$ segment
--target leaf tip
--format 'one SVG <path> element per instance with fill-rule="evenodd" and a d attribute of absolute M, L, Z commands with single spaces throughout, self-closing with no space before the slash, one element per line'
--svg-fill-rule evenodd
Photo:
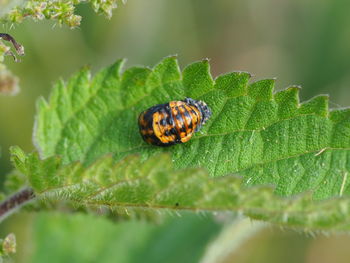
<path fill-rule="evenodd" d="M 214 82 L 210 72 L 210 66 L 209 59 L 206 58 L 200 61 L 195 62 L 191 64 L 184 68 L 183 73 L 183 83 L 187 90 L 188 91 L 187 96 L 196 98 L 202 96 L 200 95 L 207 92 L 213 88 Z"/>
<path fill-rule="evenodd" d="M 273 95 L 273 91 L 275 86 L 276 79 L 275 78 L 271 78 L 269 79 L 264 79 L 256 81 L 252 83 L 248 86 L 248 95 L 256 99 L 263 100 L 268 100 L 272 99 Z"/>
<path fill-rule="evenodd" d="M 153 69 L 153 72 L 162 84 L 163 83 L 174 81 L 181 79 L 181 72 L 178 63 L 177 55 L 172 55 L 166 57 L 162 59 L 162 61 L 155 65 Z"/>
<path fill-rule="evenodd" d="M 242 96 L 247 93 L 247 88 L 250 77 L 251 79 L 251 75 L 249 72 L 241 71 L 237 71 L 231 73 L 220 75 L 215 79 L 215 83 L 214 87 L 215 89 L 224 90 L 228 96 L 233 97 Z"/>
<path fill-rule="evenodd" d="M 37 112 L 40 112 L 48 108 L 48 104 L 44 97 L 40 96 L 37 100 L 36 102 L 36 106 Z"/>
<path fill-rule="evenodd" d="M 349 118 L 350 116 L 350 108 L 337 108 L 339 109 L 334 109 L 330 110 L 329 115 L 330 115 L 330 119 L 335 122 L 340 122 L 344 120 Z"/>
<path fill-rule="evenodd" d="M 174 54 L 170 55 L 164 58 L 168 58 L 177 59 L 178 58 L 178 54 Z"/>
<path fill-rule="evenodd" d="M 119 59 L 110 67 L 112 71 L 113 71 L 120 77 L 121 73 L 122 75 L 122 70 L 124 66 L 127 61 L 127 59 L 126 58 L 122 58 L 120 59 Z"/>
<path fill-rule="evenodd" d="M 204 58 L 200 61 L 206 64 L 209 64 L 210 62 L 210 58 Z"/>
<path fill-rule="evenodd" d="M 26 156 L 23 150 L 18 146 L 11 146 L 9 149 L 11 157 L 10 158 L 11 161 L 14 166 L 15 167 L 20 171 L 23 173 L 25 173 L 25 164 Z"/>
<path fill-rule="evenodd" d="M 91 68 L 91 64 L 85 64 L 85 65 L 81 67 L 81 71 L 89 71 Z"/>
<path fill-rule="evenodd" d="M 9 150 L 11 155 L 13 155 L 24 156 L 24 152 L 23 151 L 20 147 L 16 145 L 17 146 L 10 146 Z"/>
<path fill-rule="evenodd" d="M 325 94 L 321 94 L 321 95 L 316 96 L 305 102 L 301 104 L 299 109 L 299 113 L 304 114 L 314 114 L 319 115 L 324 117 L 328 116 L 329 110 L 328 112 L 329 95 Z"/>
<path fill-rule="evenodd" d="M 287 89 L 294 89 L 301 90 L 302 88 L 302 86 L 300 85 L 290 85 L 292 86 L 288 86 Z"/>

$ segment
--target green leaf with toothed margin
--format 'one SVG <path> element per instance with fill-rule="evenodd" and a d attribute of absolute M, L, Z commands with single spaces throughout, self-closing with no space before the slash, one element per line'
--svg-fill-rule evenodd
<path fill-rule="evenodd" d="M 154 210 L 159 209 L 201 211 L 237 211 L 255 219 L 266 220 L 283 226 L 298 227 L 310 230 L 350 230 L 350 198 L 336 198 L 329 200 L 313 201 L 310 194 L 301 195 L 296 198 L 289 198 L 277 197 L 273 192 L 273 187 L 262 186 L 249 188 L 241 187 L 242 179 L 234 176 L 228 176 L 216 178 L 209 178 L 206 170 L 199 168 L 189 168 L 178 170 L 174 168 L 169 154 L 162 153 L 156 154 L 144 161 L 137 155 L 130 155 L 116 163 L 111 155 L 105 155 L 86 167 L 79 161 L 64 165 L 62 158 L 54 156 L 43 160 L 35 153 L 26 155 L 17 147 L 12 147 L 11 152 L 13 161 L 17 169 L 26 174 L 38 197 L 44 199 L 70 201 L 79 205 L 99 208 L 105 207 L 122 212 L 126 209 L 131 212 L 135 209 Z"/>
<path fill-rule="evenodd" d="M 323 199 L 350 193 L 350 182 L 347 178 L 349 168 L 350 122 L 350 109 L 328 111 L 328 96 L 319 96 L 299 105 L 298 87 L 291 87 L 273 94 L 275 80 L 270 79 L 249 83 L 250 74 L 243 72 L 236 72 L 222 75 L 213 80 L 209 72 L 209 62 L 205 60 L 188 65 L 181 74 L 175 57 L 168 57 L 152 69 L 144 67 L 132 67 L 121 73 L 122 61 L 118 61 L 113 65 L 104 69 L 92 78 L 87 67 L 80 71 L 66 83 L 61 81 L 56 84 L 48 101 L 39 99 L 34 140 L 43 158 L 58 155 L 62 156 L 64 164 L 79 160 L 85 164 L 89 164 L 105 153 L 112 153 L 116 161 L 130 154 L 140 153 L 144 160 L 159 152 L 171 152 L 175 168 L 202 167 L 206 168 L 211 176 L 222 176 L 230 174 L 240 174 L 244 179 L 244 184 L 248 186 L 264 184 L 276 185 L 276 193 L 283 196 L 288 196 L 311 190 L 315 199 Z M 213 115 L 206 125 L 187 143 L 167 148 L 161 148 L 148 145 L 142 140 L 137 127 L 137 118 L 140 112 L 156 104 L 183 99 L 189 97 L 205 101 L 213 111 Z"/>
<path fill-rule="evenodd" d="M 305 202 L 305 213 L 313 214 L 308 209 L 322 208 L 317 201 L 314 205 L 310 199 L 317 200 L 342 197 L 342 213 L 346 214 L 349 208 L 347 199 L 350 192 L 349 168 L 350 122 L 350 109 L 328 110 L 328 96 L 321 95 L 303 103 L 299 103 L 299 87 L 290 87 L 274 94 L 274 80 L 265 80 L 249 83 L 250 75 L 244 72 L 234 72 L 219 76 L 214 81 L 209 72 L 209 62 L 205 60 L 191 64 L 181 72 L 175 57 L 168 57 L 152 69 L 144 67 L 133 67 L 121 72 L 122 61 L 118 61 L 113 65 L 102 70 L 92 78 L 87 67 L 80 71 L 67 82 L 60 81 L 56 84 L 48 101 L 39 99 L 34 136 L 34 141 L 42 158 L 46 158 L 59 155 L 63 165 L 68 165 L 75 161 L 80 161 L 85 168 L 107 153 L 111 153 L 115 162 L 121 161 L 131 154 L 138 154 L 144 162 L 163 152 L 169 152 L 175 169 L 205 168 L 211 178 L 235 174 L 241 176 L 245 189 L 238 190 L 253 194 L 261 207 L 257 217 L 272 221 L 266 208 L 274 209 L 274 202 L 265 205 L 261 201 L 265 192 L 256 190 L 250 186 L 265 185 L 274 185 L 274 194 L 286 197 L 308 192 L 308 202 Z M 202 129 L 187 143 L 166 148 L 161 148 L 145 144 L 139 135 L 137 120 L 139 113 L 153 105 L 174 100 L 183 100 L 186 96 L 205 101 L 213 111 L 212 117 Z M 297 214 L 296 217 L 305 219 L 306 214 Z M 340 216 L 336 210 L 326 211 L 335 213 L 334 217 Z M 324 221 L 331 224 L 332 218 L 324 218 Z M 194 198 L 195 193 L 187 193 Z M 289 216 L 289 206 L 285 215 Z M 253 216 L 256 211 L 247 213 Z M 163 174 L 168 177 L 169 171 Z M 244 210 L 245 206 L 238 206 Z"/>

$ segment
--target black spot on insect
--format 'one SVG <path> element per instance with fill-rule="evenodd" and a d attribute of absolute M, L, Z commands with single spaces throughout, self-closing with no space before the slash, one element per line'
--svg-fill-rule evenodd
<path fill-rule="evenodd" d="M 174 117 L 176 117 L 176 119 L 182 122 L 183 120 L 182 116 L 180 115 L 182 114 L 178 114 Z"/>
<path fill-rule="evenodd" d="M 166 119 L 161 119 L 160 121 L 160 125 L 165 126 L 167 125 L 167 123 Z"/>
<path fill-rule="evenodd" d="M 188 129 L 192 129 L 193 127 L 193 123 L 192 122 L 188 125 Z"/>
<path fill-rule="evenodd" d="M 184 113 L 183 113 L 186 118 L 191 118 L 191 116 L 189 112 L 185 109 Z"/>
<path fill-rule="evenodd" d="M 175 128 L 171 128 L 170 130 L 171 134 L 175 134 L 176 135 L 177 134 L 177 130 Z"/>
<path fill-rule="evenodd" d="M 168 130 L 167 130 L 163 133 L 167 136 L 170 136 L 171 134 L 172 133 Z"/>

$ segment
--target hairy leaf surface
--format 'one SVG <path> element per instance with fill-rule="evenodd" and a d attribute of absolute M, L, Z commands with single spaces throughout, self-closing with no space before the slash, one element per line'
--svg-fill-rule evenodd
<path fill-rule="evenodd" d="M 248 188 L 242 187 L 242 178 L 231 176 L 209 178 L 208 174 L 204 169 L 194 168 L 175 170 L 168 154 L 157 154 L 143 162 L 139 156 L 131 155 L 116 163 L 110 155 L 102 157 L 87 167 L 77 161 L 63 166 L 62 159 L 54 156 L 44 160 L 40 159 L 37 153 L 26 155 L 18 148 L 12 148 L 13 161 L 17 169 L 28 176 L 29 181 L 40 198 L 54 200 L 67 200 L 82 205 L 97 207 L 106 207 L 120 211 L 138 209 L 156 209 L 202 211 L 234 211 L 242 213 L 252 218 L 269 221 L 281 225 L 320 230 L 350 230 L 350 198 L 335 198 L 330 200 L 313 201 L 311 194 L 306 194 L 292 198 L 277 197 L 273 192 L 273 188 L 264 186 Z"/>
<path fill-rule="evenodd" d="M 234 72 L 219 76 L 214 81 L 209 72 L 209 62 L 205 60 L 189 65 L 180 73 L 176 58 L 168 57 L 152 69 L 144 67 L 132 67 L 121 73 L 122 60 L 91 77 L 89 71 L 86 67 L 66 82 L 61 81 L 56 84 L 48 101 L 41 99 L 38 104 L 38 110 L 34 140 L 43 158 L 60 155 L 64 164 L 79 160 L 85 165 L 91 164 L 94 160 L 107 153 L 112 153 L 116 162 L 131 154 L 140 154 L 143 160 L 161 152 L 170 152 L 175 168 L 204 167 L 212 177 L 236 174 L 241 175 L 246 186 L 271 184 L 276 186 L 275 192 L 283 196 L 289 196 L 308 191 L 312 191 L 314 199 L 322 199 L 350 194 L 350 190 L 348 176 L 349 168 L 350 122 L 350 109 L 328 110 L 328 96 L 319 96 L 300 104 L 298 95 L 299 87 L 291 87 L 273 94 L 274 80 L 265 80 L 249 83 L 250 75 L 244 72 Z M 151 106 L 173 100 L 181 100 L 187 97 L 204 100 L 213 111 L 213 116 L 203 128 L 187 143 L 167 148 L 161 148 L 148 145 L 142 141 L 138 131 L 137 120 L 139 113 Z"/>

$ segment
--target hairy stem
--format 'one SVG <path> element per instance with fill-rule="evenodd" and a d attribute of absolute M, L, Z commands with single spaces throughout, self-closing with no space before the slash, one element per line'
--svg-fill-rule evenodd
<path fill-rule="evenodd" d="M 25 188 L 17 192 L 2 202 L 0 204 L 0 222 L 2 221 L 9 215 L 21 206 L 26 203 L 32 200 L 35 196 L 34 192 L 32 188 Z"/>

